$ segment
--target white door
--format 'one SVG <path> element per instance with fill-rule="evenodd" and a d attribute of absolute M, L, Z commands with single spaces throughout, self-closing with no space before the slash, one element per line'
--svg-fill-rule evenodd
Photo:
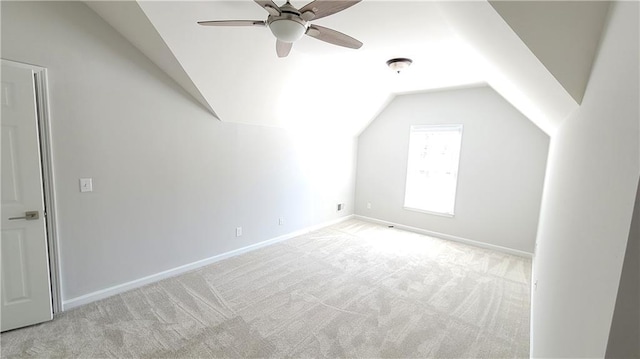
<path fill-rule="evenodd" d="M 1 255 L 1 332 L 53 319 L 47 243 L 45 226 L 43 190 L 37 117 L 38 113 L 33 69 L 3 61 L 1 72 L 1 183 L 2 223 L 0 249 Z"/>

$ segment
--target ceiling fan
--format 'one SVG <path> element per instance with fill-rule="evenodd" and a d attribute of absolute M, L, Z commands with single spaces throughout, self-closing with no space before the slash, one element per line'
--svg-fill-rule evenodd
<path fill-rule="evenodd" d="M 310 21 L 331 15 L 346 9 L 356 4 L 362 0 L 341 1 L 337 0 L 315 0 L 299 9 L 290 4 L 289 0 L 282 6 L 278 6 L 271 0 L 253 0 L 269 13 L 266 21 L 256 20 L 231 20 L 209 21 L 199 21 L 198 24 L 204 26 L 267 26 L 277 39 L 276 44 L 276 50 L 278 57 L 286 57 L 290 52 L 294 42 L 301 38 L 305 34 L 314 38 L 336 45 L 356 49 L 362 47 L 362 42 L 335 30 L 310 23 Z"/>

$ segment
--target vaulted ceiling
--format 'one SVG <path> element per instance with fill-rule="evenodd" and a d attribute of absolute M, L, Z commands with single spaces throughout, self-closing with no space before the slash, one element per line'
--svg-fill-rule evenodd
<path fill-rule="evenodd" d="M 229 1 L 91 1 L 86 3 L 170 76 L 220 121 L 224 121 L 283 127 L 300 132 L 356 135 L 365 128 L 396 94 L 487 83 L 547 133 L 552 134 L 559 123 L 578 107 L 586 86 L 608 8 L 607 2 L 579 1 L 556 2 L 522 1 L 469 1 L 387 1 L 365 0 L 341 12 L 312 22 L 345 33 L 363 42 L 363 47 L 358 50 L 339 47 L 308 37 L 297 40 L 289 57 L 277 58 L 275 50 L 275 39 L 267 27 L 204 27 L 197 25 L 196 21 L 235 19 L 265 20 L 268 14 L 252 0 Z M 415 63 L 400 75 L 390 71 L 384 62 L 393 57 L 410 57 Z M 302 7 L 306 2 L 292 1 L 293 6 Z"/>

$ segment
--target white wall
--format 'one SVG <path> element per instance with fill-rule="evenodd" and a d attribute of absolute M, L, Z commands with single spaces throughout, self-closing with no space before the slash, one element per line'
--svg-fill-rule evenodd
<path fill-rule="evenodd" d="M 2 1 L 2 58 L 48 67 L 49 73 L 51 117 L 63 297 L 66 301 L 90 293 L 321 223 L 352 213 L 356 139 L 301 139 L 281 129 L 219 122 L 168 77 L 81 2 L 6 2 Z M 79 193 L 78 180 L 82 177 L 93 177 L 94 193 Z M 339 202 L 346 202 L 346 211 L 337 213 L 334 206 Z M 244 236 L 235 239 L 236 226 L 243 226 Z M 278 226 L 278 217 L 284 217 L 286 225 Z M 251 106 L 250 102 L 236 106 Z"/>
<path fill-rule="evenodd" d="M 356 214 L 526 252 L 533 253 L 545 171 L 549 138 L 526 118 L 489 87 L 478 87 L 398 96 L 359 137 L 356 190 Z M 403 209 L 410 125 L 420 124 L 441 124 L 460 123 L 464 124 L 455 211 L 455 217 L 451 218 Z M 371 209 L 367 209 L 367 203 L 371 203 Z"/>
<path fill-rule="evenodd" d="M 611 4 L 610 15 L 581 107 L 561 125 L 551 142 L 548 166 L 533 267 L 533 278 L 538 284 L 532 295 L 532 331 L 531 352 L 533 357 L 603 357 L 605 353 L 630 225 L 639 171 L 639 71 L 638 2 L 621 2 Z"/>
<path fill-rule="evenodd" d="M 640 183 L 639 181 L 635 201 L 631 227 L 627 243 L 619 287 L 606 351 L 606 358 L 640 358 L 640 352 L 640 238 Z"/>

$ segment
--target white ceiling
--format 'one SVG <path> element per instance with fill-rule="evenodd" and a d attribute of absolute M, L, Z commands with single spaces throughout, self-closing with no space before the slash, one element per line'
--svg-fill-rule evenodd
<path fill-rule="evenodd" d="M 274 37 L 266 27 L 204 27 L 197 25 L 196 21 L 235 19 L 265 20 L 268 13 L 251 0 L 231 1 L 188 1 L 88 2 L 88 5 L 128 39 L 222 121 L 282 127 L 299 132 L 356 135 L 365 128 L 396 94 L 487 83 L 549 134 L 558 122 L 577 107 L 577 103 L 487 2 L 382 1 L 366 0 L 339 13 L 313 22 L 343 32 L 365 43 L 360 50 L 345 49 L 306 36 L 296 42 L 289 57 L 283 59 L 276 57 Z M 394 57 L 410 57 L 414 62 L 410 69 L 398 75 L 387 69 L 385 61 Z M 293 1 L 293 6 L 302 7 L 306 2 Z"/>

